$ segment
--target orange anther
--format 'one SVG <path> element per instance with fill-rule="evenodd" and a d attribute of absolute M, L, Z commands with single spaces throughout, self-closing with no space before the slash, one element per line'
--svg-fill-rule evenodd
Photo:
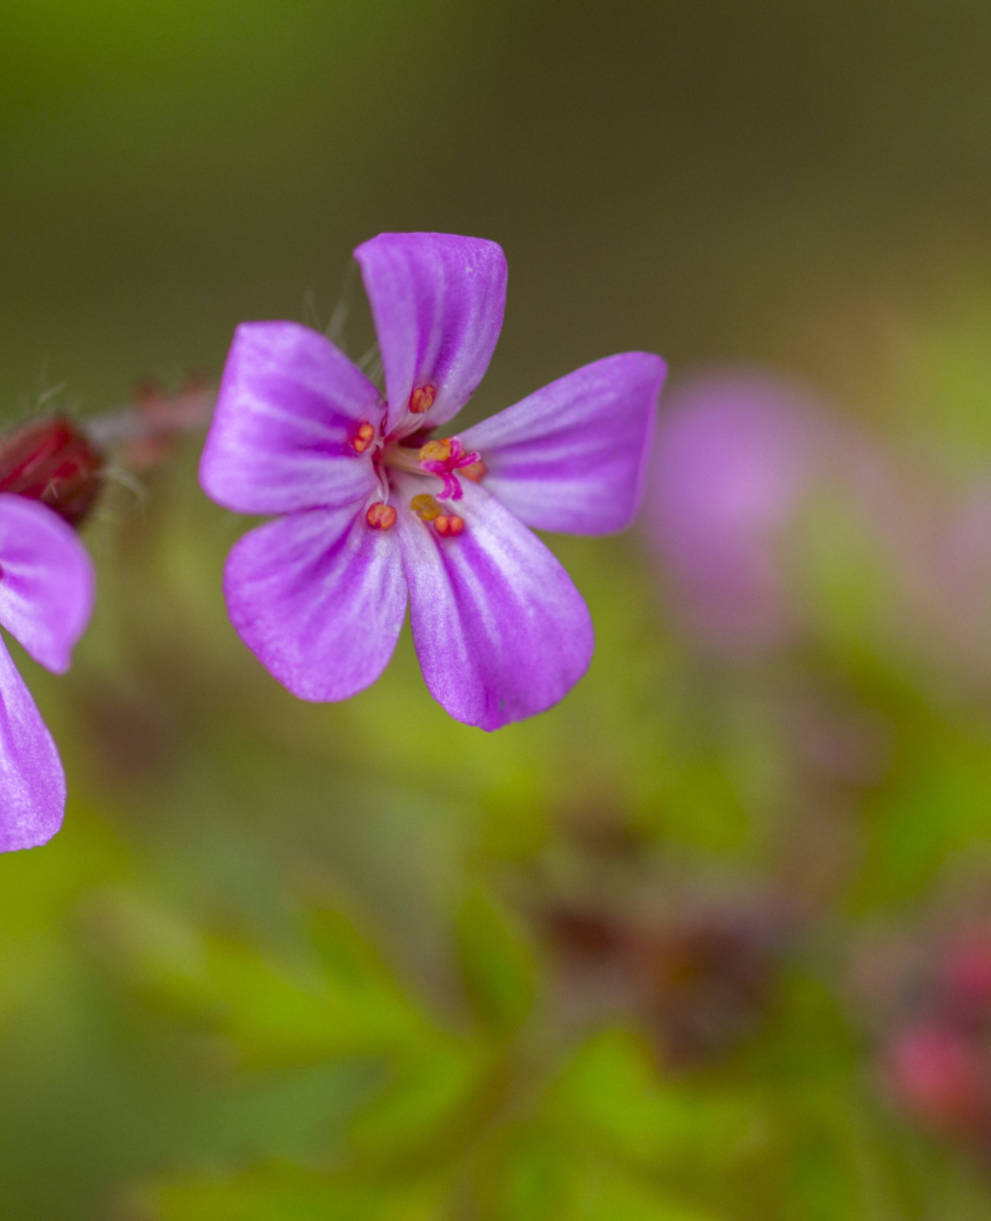
<path fill-rule="evenodd" d="M 458 468 L 457 474 L 474 482 L 479 482 L 487 473 L 487 469 L 486 464 L 481 459 Z"/>
<path fill-rule="evenodd" d="M 375 502 L 368 509 L 366 513 L 366 522 L 371 528 L 385 530 L 390 529 L 395 523 L 397 519 L 397 513 L 395 508 L 382 502 Z"/>
<path fill-rule="evenodd" d="M 434 519 L 433 524 L 437 533 L 443 537 L 453 537 L 461 534 L 465 527 L 465 522 L 460 516 L 456 515 L 441 514 Z"/>
<path fill-rule="evenodd" d="M 451 457 L 452 447 L 450 439 L 439 439 L 426 442 L 419 450 L 418 457 L 421 462 L 432 461 L 445 462 Z"/>
<path fill-rule="evenodd" d="M 422 414 L 428 411 L 435 401 L 436 395 L 436 389 L 431 385 L 425 385 L 414 389 L 410 395 L 409 404 L 409 412 L 416 414 Z"/>
<path fill-rule="evenodd" d="M 413 497 L 411 501 L 411 508 L 424 522 L 430 522 L 442 515 L 443 511 L 440 505 L 434 497 L 424 492 Z"/>
<path fill-rule="evenodd" d="M 356 431 L 351 443 L 357 453 L 364 453 L 372 443 L 375 437 L 375 429 L 369 422 L 362 422 Z"/>

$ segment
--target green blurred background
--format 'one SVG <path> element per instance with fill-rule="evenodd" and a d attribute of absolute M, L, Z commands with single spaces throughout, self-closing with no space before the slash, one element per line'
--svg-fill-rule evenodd
<path fill-rule="evenodd" d="M 705 364 L 772 366 L 817 389 L 897 482 L 902 536 L 877 542 L 837 482 L 789 527 L 787 574 L 803 628 L 777 647 L 741 652 L 698 639 L 644 526 L 621 539 L 551 541 L 589 601 L 599 640 L 589 675 L 556 710 L 490 736 L 452 723 L 424 691 L 408 638 L 377 687 L 342 706 L 297 704 L 239 645 L 219 593 L 222 559 L 244 525 L 203 499 L 195 482 L 198 437 L 138 482 L 116 467 L 85 537 L 99 568 L 99 606 L 69 676 L 54 681 L 16 653 L 61 746 L 71 786 L 65 829 L 47 848 L 0 858 L 0 1217 L 247 1221 L 302 1218 L 727 1221 L 977 1219 L 991 1217 L 991 1054 L 991 659 L 981 625 L 991 622 L 991 514 L 962 532 L 962 592 L 935 563 L 958 506 L 979 504 L 991 467 L 991 73 L 991 6 L 972 3 L 445 3 L 7 1 L 0 49 L 5 253 L 0 411 L 10 426 L 53 406 L 87 417 L 125 404 L 145 374 L 175 389 L 192 370 L 218 375 L 234 324 L 247 318 L 327 319 L 349 301 L 348 347 L 360 354 L 371 332 L 349 251 L 377 231 L 430 229 L 495 237 L 507 251 L 511 284 L 503 339 L 471 412 L 485 415 L 584 362 L 632 347 L 663 353 L 677 382 Z"/>

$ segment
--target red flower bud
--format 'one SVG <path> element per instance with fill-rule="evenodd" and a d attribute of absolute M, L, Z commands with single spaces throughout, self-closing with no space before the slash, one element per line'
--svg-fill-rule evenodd
<path fill-rule="evenodd" d="M 77 526 L 88 512 L 98 492 L 103 458 L 80 429 L 66 418 L 57 416 L 34 421 L 0 440 L 0 491 L 40 501 L 50 507 L 72 526 Z"/>

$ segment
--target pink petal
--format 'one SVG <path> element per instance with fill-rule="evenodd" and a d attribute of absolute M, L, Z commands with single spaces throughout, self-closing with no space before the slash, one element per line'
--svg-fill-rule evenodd
<path fill-rule="evenodd" d="M 0 497 L 0 624 L 12 633 L 35 660 L 54 672 L 63 672 L 69 667 L 72 648 L 87 625 L 93 605 L 94 575 L 90 558 L 74 531 L 51 509 L 38 502 L 4 493 Z"/>
<path fill-rule="evenodd" d="M 466 482 L 457 510 L 467 524 L 458 537 L 440 538 L 433 528 L 407 512 L 400 513 L 398 526 L 410 596 L 414 641 L 427 686 L 436 699 L 455 719 L 490 730 L 544 711 L 560 700 L 586 671 L 595 642 L 587 608 L 564 569 L 542 543 L 495 499 L 477 486 Z"/>
<path fill-rule="evenodd" d="M 225 590 L 231 622 L 247 646 L 279 681 L 301 699 L 316 701 L 341 700 L 374 683 L 390 659 L 405 616 L 406 592 L 397 540 L 393 532 L 368 528 L 363 513 L 347 508 L 297 513 L 262 526 L 242 538 L 231 551 L 225 570 Z"/>
<path fill-rule="evenodd" d="M 45 843 L 57 832 L 62 823 L 65 801 L 65 782 L 63 769 L 53 741 L 2 640 L 0 640 L 0 852 L 33 847 Z"/>
<path fill-rule="evenodd" d="M 352 441 L 361 422 L 379 426 L 382 413 L 380 394 L 371 382 L 323 335 L 295 322 L 247 322 L 236 329 L 226 364 L 214 416 L 201 461 L 200 482 L 205 492 L 218 503 L 238 512 L 274 514 L 315 507 L 335 507 L 360 500 L 376 483 L 369 454 L 356 452 Z"/>
<path fill-rule="evenodd" d="M 523 400 L 460 434 L 466 450 L 478 450 L 487 467 L 485 487 L 528 525 L 541 529 L 591 535 L 614 532 L 630 524 L 639 504 L 659 393 L 667 371 L 662 358 L 644 353 L 625 353 L 596 361 L 540 389 Z"/>
<path fill-rule="evenodd" d="M 433 427 L 453 417 L 472 395 L 487 369 L 501 329 L 505 303 L 507 270 L 504 254 L 498 244 L 488 240 L 437 233 L 388 233 L 379 235 L 356 249 L 376 328 L 385 371 L 390 423 L 393 428 L 407 409 L 413 390 L 430 386 L 435 392 L 433 406 L 419 417 L 424 427 Z"/>

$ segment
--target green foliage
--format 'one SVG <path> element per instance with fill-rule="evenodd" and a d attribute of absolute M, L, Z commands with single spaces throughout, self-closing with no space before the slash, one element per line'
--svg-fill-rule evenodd
<path fill-rule="evenodd" d="M 626 1030 L 614 1030 L 595 1036 L 574 1051 L 555 1082 L 548 1103 L 548 1112 L 578 1149 L 584 1148 L 594 1156 L 606 1151 L 619 1162 L 649 1172 L 665 1165 L 680 1175 L 689 1167 L 698 1174 L 717 1168 L 728 1170 L 746 1154 L 752 1135 L 766 1124 L 757 1100 L 660 1077 L 645 1048 Z"/>
<path fill-rule="evenodd" d="M 435 1184 L 347 1184 L 298 1167 L 262 1167 L 242 1175 L 221 1179 L 190 1180 L 139 1194 L 135 1202 L 138 1208 L 150 1208 L 161 1221 L 273 1221 L 308 1221 L 320 1217 L 358 1217 L 372 1221 L 432 1221 L 439 1216 L 440 1196 Z"/>
<path fill-rule="evenodd" d="M 511 1032 L 525 1021 L 534 1003 L 539 968 L 532 948 L 519 922 L 490 894 L 477 887 L 466 893 L 457 911 L 454 925 L 459 959 L 468 995 L 480 1021 L 499 1031 Z"/>
<path fill-rule="evenodd" d="M 75 1197 L 154 1221 L 338 1215 L 526 1221 L 555 1217 L 738 1221 L 916 1216 L 953 1198 L 955 1221 L 981 1221 L 980 1187 L 972 1164 L 892 1115 L 873 1067 L 872 1020 L 852 1009 L 845 980 L 862 916 L 918 909 L 966 856 L 972 870 L 985 852 L 981 794 L 991 782 L 986 724 L 966 719 L 919 655 L 904 668 L 877 593 L 865 593 L 833 552 L 848 545 L 830 527 L 804 558 L 820 611 L 803 683 L 830 667 L 828 710 L 847 707 L 884 727 L 880 771 L 832 790 L 809 789 L 793 745 L 787 672 L 712 670 L 660 632 L 641 648 L 626 697 L 616 695 L 614 675 L 595 673 L 556 711 L 501 738 L 470 733 L 425 704 L 412 655 L 400 651 L 395 672 L 353 704 L 320 710 L 284 699 L 232 644 L 221 613 L 182 646 L 197 653 L 211 682 L 193 690 L 176 681 L 164 588 L 174 582 L 191 609 L 217 557 L 179 478 L 158 491 L 178 512 L 186 542 L 179 548 L 169 526 L 131 523 L 148 564 L 131 572 L 155 620 L 154 640 L 122 610 L 112 631 L 96 626 L 96 647 L 160 693 L 167 717 L 191 735 L 180 758 L 150 754 L 148 776 L 86 783 L 81 760 L 116 756 L 79 683 L 78 741 L 67 757 L 77 777 L 67 830 L 46 851 L 6 860 L 0 1003 L 11 1050 L 0 1062 L 0 1087 L 50 1125 L 84 1092 L 99 1110 L 100 1155 L 45 1177 L 29 1139 L 15 1129 L 0 1156 L 14 1216 L 74 1216 Z M 806 901 L 802 819 L 841 819 L 858 851 L 804 912 L 794 971 L 770 964 L 770 1002 L 697 1066 L 666 1063 L 657 1023 L 690 1019 L 712 968 L 682 964 L 656 994 L 642 950 L 612 948 L 575 973 L 543 922 L 558 902 L 633 927 L 690 915 L 698 900 L 733 906 L 741 892 Z M 600 648 L 614 650 L 647 616 L 621 551 L 600 569 L 579 552 L 601 619 Z M 31 1090 L 51 1047 L 60 1048 L 61 1069 L 52 1087 Z M 416 726 L 383 755 L 377 729 L 386 722 Z M 741 1002 L 731 993 L 698 1013 L 722 1015 Z"/>

